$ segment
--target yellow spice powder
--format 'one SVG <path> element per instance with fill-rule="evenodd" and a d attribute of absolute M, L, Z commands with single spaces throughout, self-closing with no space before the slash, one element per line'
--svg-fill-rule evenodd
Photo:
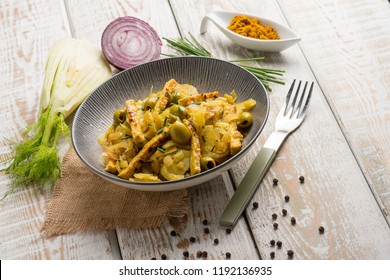
<path fill-rule="evenodd" d="M 245 16 L 241 15 L 237 15 L 232 19 L 230 24 L 227 28 L 232 31 L 244 36 L 252 38 L 260 39 L 265 40 L 275 40 L 280 39 L 278 34 L 275 29 L 271 26 L 262 26 L 257 18 L 252 18 Z"/>

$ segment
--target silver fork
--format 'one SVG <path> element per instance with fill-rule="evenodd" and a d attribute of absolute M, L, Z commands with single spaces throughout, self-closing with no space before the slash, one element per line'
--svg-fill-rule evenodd
<path fill-rule="evenodd" d="M 308 107 L 310 101 L 314 83 L 312 81 L 308 93 L 306 94 L 308 84 L 307 80 L 301 93 L 301 87 L 302 81 L 299 82 L 296 90 L 294 92 L 295 80 L 294 80 L 289 90 L 284 104 L 277 117 L 275 125 L 275 130 L 267 140 L 257 155 L 225 209 L 219 220 L 220 225 L 230 227 L 234 226 L 250 201 L 261 181 L 264 177 L 276 155 L 278 150 L 286 138 L 301 125 L 307 111 Z"/>

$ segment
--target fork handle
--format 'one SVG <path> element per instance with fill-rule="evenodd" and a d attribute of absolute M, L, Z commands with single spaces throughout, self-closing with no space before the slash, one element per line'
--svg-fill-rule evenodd
<path fill-rule="evenodd" d="M 268 148 L 263 146 L 258 153 L 255 159 L 244 177 L 235 192 L 225 209 L 219 220 L 220 225 L 229 227 L 233 227 L 237 222 L 242 213 L 250 201 L 260 183 L 264 177 L 270 166 L 276 154 L 276 150 L 272 148 Z"/>

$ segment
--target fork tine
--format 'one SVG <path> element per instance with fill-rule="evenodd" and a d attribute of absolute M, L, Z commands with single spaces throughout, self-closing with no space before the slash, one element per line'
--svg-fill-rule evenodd
<path fill-rule="evenodd" d="M 295 112 L 294 111 L 293 115 L 296 119 L 300 114 L 302 111 L 302 105 L 303 101 L 305 98 L 306 89 L 308 84 L 307 80 L 304 85 L 304 87 L 301 95 L 300 96 L 298 104 L 296 108 L 294 108 Z"/>
<path fill-rule="evenodd" d="M 283 115 L 286 115 L 289 102 L 291 96 L 296 80 L 294 79 L 291 85 L 285 100 L 285 103 L 281 111 L 282 113 L 283 111 Z"/>
<path fill-rule="evenodd" d="M 293 97 L 293 100 L 290 106 L 291 109 L 288 110 L 287 117 L 291 118 L 293 115 L 296 108 L 295 107 L 296 102 L 299 95 L 299 93 L 301 85 L 301 83 L 303 82 L 299 81 L 297 91 L 296 89 L 295 93 Z"/>
<path fill-rule="evenodd" d="M 298 117 L 301 118 L 303 118 L 307 110 L 308 106 L 309 105 L 312 93 L 314 84 L 314 82 L 312 82 L 309 90 L 308 97 L 307 95 L 306 101 L 304 107 L 303 107 L 301 112 Z"/>

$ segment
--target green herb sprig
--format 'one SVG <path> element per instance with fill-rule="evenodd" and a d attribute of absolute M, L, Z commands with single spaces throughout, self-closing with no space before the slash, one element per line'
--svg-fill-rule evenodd
<path fill-rule="evenodd" d="M 246 58 L 242 59 L 230 60 L 229 62 L 235 63 L 250 72 L 257 77 L 267 90 L 271 92 L 272 90 L 270 83 L 284 84 L 286 83 L 279 78 L 286 72 L 284 70 L 280 70 L 276 69 L 259 67 L 253 66 L 248 66 L 239 62 L 249 62 L 260 61 L 266 59 L 263 57 L 256 57 L 254 58 Z M 207 57 L 213 57 L 211 52 L 199 43 L 191 33 L 189 33 L 190 38 L 186 38 L 170 39 L 163 37 L 163 38 L 168 44 L 168 46 L 174 49 L 182 55 L 191 55 Z M 168 57 L 177 57 L 176 55 L 168 54 L 161 54 Z"/>

